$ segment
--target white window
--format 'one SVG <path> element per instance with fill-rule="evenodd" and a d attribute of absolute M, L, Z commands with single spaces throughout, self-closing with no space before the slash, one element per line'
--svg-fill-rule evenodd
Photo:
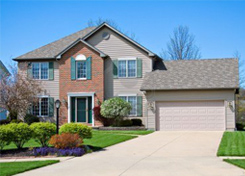
<path fill-rule="evenodd" d="M 137 97 L 135 96 L 119 96 L 120 98 L 130 103 L 132 107 L 132 108 L 129 114 L 131 116 L 137 116 Z"/>
<path fill-rule="evenodd" d="M 86 56 L 81 54 L 80 54 L 78 55 L 77 55 L 75 59 L 76 61 L 76 78 L 79 79 L 86 79 L 87 75 L 86 72 L 87 74 L 86 61 Z"/>
<path fill-rule="evenodd" d="M 87 70 L 86 65 L 86 61 L 78 61 L 77 60 L 76 65 L 77 69 L 76 67 L 77 73 L 77 79 L 86 79 L 86 68 Z"/>
<path fill-rule="evenodd" d="M 48 72 L 49 66 L 48 62 L 43 62 L 41 63 L 32 63 L 32 75 L 33 79 L 46 80 L 48 79 Z"/>
<path fill-rule="evenodd" d="M 39 100 L 37 104 L 35 105 L 33 105 L 32 110 L 32 114 L 37 116 L 40 117 L 47 117 L 49 113 L 49 99 L 46 97 L 42 98 L 39 98 Z"/>
<path fill-rule="evenodd" d="M 132 78 L 136 77 L 136 59 L 130 59 L 126 60 L 128 59 L 122 60 L 124 59 L 119 59 L 118 62 L 118 77 L 121 78 Z"/>

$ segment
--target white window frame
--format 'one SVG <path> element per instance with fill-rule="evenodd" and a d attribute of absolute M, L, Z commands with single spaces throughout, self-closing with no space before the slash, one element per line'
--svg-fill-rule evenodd
<path fill-rule="evenodd" d="M 32 74 L 32 76 L 32 79 L 37 80 L 49 80 L 49 62 L 32 62 L 32 68 L 33 69 L 33 65 L 34 64 L 39 64 L 39 78 L 37 79 L 33 78 L 33 75 Z M 41 79 L 41 65 L 42 63 L 46 63 L 48 66 L 48 71 L 47 76 L 48 74 L 47 79 Z M 32 70 L 32 73 L 33 74 L 33 71 L 33 70 Z"/>
<path fill-rule="evenodd" d="M 79 80 L 87 80 L 87 69 L 86 60 L 87 60 L 86 56 L 82 54 L 78 54 L 75 59 L 76 61 L 76 79 Z M 84 78 L 78 78 L 78 71 L 77 67 L 78 63 L 77 65 L 78 62 L 85 62 L 86 68 L 86 77 Z"/>
<path fill-rule="evenodd" d="M 118 58 L 118 74 L 117 72 L 118 78 L 137 78 L 137 58 L 133 57 L 134 58 Z M 129 60 L 134 60 L 135 62 L 135 77 L 129 77 L 128 74 L 128 61 L 131 61 Z M 126 77 L 120 77 L 119 74 L 119 61 L 126 61 Z"/>
<path fill-rule="evenodd" d="M 86 77 L 84 78 L 78 78 L 78 70 L 77 66 L 79 62 L 85 62 L 85 66 L 86 64 L 86 60 L 78 60 L 80 61 L 76 61 L 76 79 L 79 80 L 87 80 L 87 65 L 86 68 Z"/>
<path fill-rule="evenodd" d="M 126 101 L 128 102 L 128 97 L 136 97 L 136 114 L 129 114 L 130 117 L 137 117 L 137 111 L 138 105 L 137 98 L 137 94 L 120 94 L 118 95 L 119 99 L 121 97 L 126 97 Z"/>
<path fill-rule="evenodd" d="M 38 99 L 39 103 L 38 101 L 39 105 L 39 115 L 36 116 L 39 117 L 49 117 L 49 96 L 38 96 L 39 101 Z M 48 115 L 45 116 L 41 115 L 41 99 L 43 98 L 47 98 L 48 100 Z M 33 105 L 32 107 L 32 115 L 33 113 Z"/>

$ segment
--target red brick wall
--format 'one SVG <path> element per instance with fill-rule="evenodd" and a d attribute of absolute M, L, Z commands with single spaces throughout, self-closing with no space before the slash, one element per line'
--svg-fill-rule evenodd
<path fill-rule="evenodd" d="M 68 98 L 67 93 L 70 92 L 95 92 L 96 94 L 94 98 L 94 105 L 97 106 L 99 102 L 97 101 L 102 102 L 104 98 L 104 61 L 99 55 L 99 54 L 80 42 L 69 50 L 64 54 L 63 53 L 62 57 L 59 62 L 59 67 L 60 75 L 59 79 L 60 83 L 59 82 L 60 94 L 60 99 L 62 103 L 60 110 L 60 123 L 63 124 L 68 122 Z M 74 59 L 78 54 L 82 54 L 86 56 L 87 57 L 92 56 L 92 75 L 91 80 L 71 80 L 71 70 L 70 59 L 73 55 Z M 101 124 L 100 122 L 96 121 L 95 122 L 95 126 L 100 126 Z M 67 103 L 65 105 L 63 102 L 64 98 L 65 99 Z"/>

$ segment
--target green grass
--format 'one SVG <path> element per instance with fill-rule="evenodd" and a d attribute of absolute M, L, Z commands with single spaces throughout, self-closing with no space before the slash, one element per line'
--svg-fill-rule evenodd
<path fill-rule="evenodd" d="M 138 137 L 134 135 L 144 135 L 152 133 L 153 131 L 140 130 L 132 131 L 103 131 L 93 130 L 93 137 L 90 139 L 84 139 L 84 144 L 87 145 L 91 146 L 93 149 L 94 150 L 98 150 L 124 141 L 132 139 Z M 36 147 L 40 147 L 40 144 L 38 143 L 33 139 L 32 139 L 25 143 L 24 148 Z M 7 146 L 4 147 L 4 150 L 11 149 L 17 149 L 17 147 L 12 143 Z"/>
<path fill-rule="evenodd" d="M 98 132 L 105 133 L 119 134 L 123 134 L 136 135 L 145 135 L 155 132 L 151 130 L 142 130 L 128 131 L 113 130 L 109 131 L 105 130 L 106 131 L 100 131 Z"/>
<path fill-rule="evenodd" d="M 60 162 L 58 161 L 60 160 L 47 160 L 43 161 L 35 161 L 17 162 L 8 162 L 0 163 L 0 176 L 8 176 L 23 172 L 37 168 L 43 167 L 49 165 Z"/>
<path fill-rule="evenodd" d="M 245 159 L 224 159 L 224 161 L 239 167 L 245 169 Z"/>
<path fill-rule="evenodd" d="M 241 131 L 237 131 L 235 132 L 224 132 L 219 148 L 217 154 L 217 156 L 245 156 L 245 132 Z"/>

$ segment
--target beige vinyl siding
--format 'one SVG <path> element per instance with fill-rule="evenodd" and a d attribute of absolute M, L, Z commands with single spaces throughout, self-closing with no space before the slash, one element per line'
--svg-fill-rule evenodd
<path fill-rule="evenodd" d="M 40 84 L 44 91 L 43 92 L 41 95 L 47 95 L 54 98 L 54 101 L 58 99 L 59 99 L 59 66 L 57 61 L 53 61 L 54 63 L 54 79 L 52 80 L 39 80 Z M 25 76 L 27 75 L 27 69 L 26 65 L 30 62 L 19 62 L 18 65 L 18 69 L 19 73 L 20 73 Z M 55 121 L 56 113 L 54 107 L 54 117 L 46 117 L 41 120 L 51 121 Z M 44 62 L 51 62 L 49 61 L 41 61 Z M 33 62 L 38 62 L 36 61 L 30 61 Z"/>
<path fill-rule="evenodd" d="M 152 72 L 152 59 L 143 51 L 129 42 L 124 39 L 109 29 L 107 28 L 103 28 L 87 41 L 89 43 L 97 48 L 102 51 L 110 57 L 105 60 L 105 99 L 107 99 L 120 94 L 135 94 L 143 96 L 143 105 L 147 104 L 145 97 L 140 90 L 141 85 L 143 81 L 143 78 L 146 72 Z M 142 78 L 119 78 L 113 79 L 113 65 L 112 60 L 120 58 L 130 58 L 134 57 L 142 59 Z M 110 37 L 108 40 L 104 40 L 101 35 L 105 32 L 110 33 Z M 146 114 L 145 106 L 143 106 L 143 116 L 147 115 Z"/>
<path fill-rule="evenodd" d="M 158 102 L 165 101 L 188 101 L 209 100 L 222 100 L 224 101 L 226 118 L 225 120 L 226 124 L 226 130 L 233 130 L 235 129 L 235 125 L 234 96 L 234 90 L 193 90 L 185 91 L 178 90 L 174 91 L 161 91 L 147 92 L 146 97 L 148 101 Z M 155 129 L 156 126 L 155 113 L 148 109 L 147 114 L 148 112 L 148 122 L 147 124 L 148 128 Z M 228 102 L 231 102 L 233 105 L 233 109 L 232 109 L 228 106 Z"/>

